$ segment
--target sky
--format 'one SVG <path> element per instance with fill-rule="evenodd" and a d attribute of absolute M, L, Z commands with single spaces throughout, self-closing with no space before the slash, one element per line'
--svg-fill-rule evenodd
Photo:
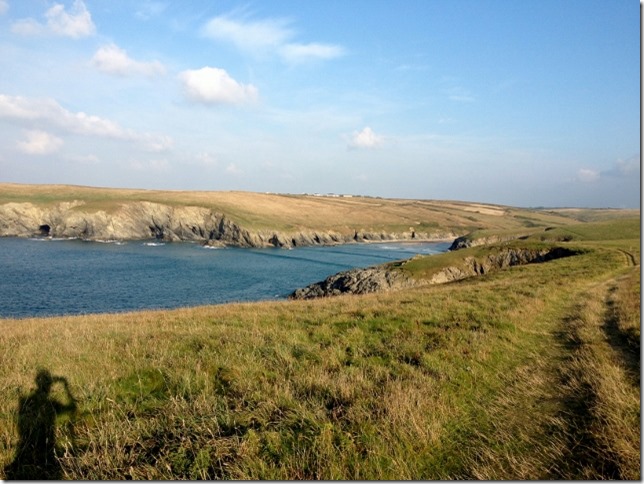
<path fill-rule="evenodd" d="M 180 190 L 239 190 L 281 193 L 338 193 L 400 198 L 465 200 L 528 207 L 640 207 L 640 3 L 635 0 L 399 0 L 281 0 L 240 2 L 225 0 L 0 0 L 0 181 Z"/>

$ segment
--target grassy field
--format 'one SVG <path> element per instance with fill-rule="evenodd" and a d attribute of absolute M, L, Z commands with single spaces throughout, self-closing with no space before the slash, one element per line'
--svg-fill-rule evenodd
<path fill-rule="evenodd" d="M 558 213 L 554 211 L 534 210 L 487 204 L 447 201 L 387 199 L 366 197 L 339 197 L 303 195 L 287 195 L 244 192 L 196 192 L 141 190 L 98 188 L 62 185 L 34 185 L 0 184 L 0 204 L 15 202 L 29 202 L 41 206 L 50 206 L 59 202 L 84 201 L 75 210 L 95 212 L 100 210 L 108 212 L 115 211 L 124 203 L 146 201 L 175 206 L 202 206 L 224 214 L 238 224 L 249 230 L 268 230 L 292 231 L 303 230 L 334 231 L 345 233 L 358 229 L 370 231 L 405 232 L 412 228 L 417 232 L 450 231 L 461 234 L 477 229 L 512 230 L 538 227 L 559 226 L 575 220 L 575 212 Z M 580 215 L 586 217 L 595 212 L 591 210 Z"/>
<path fill-rule="evenodd" d="M 0 321 L 0 476 L 87 479 L 593 479 L 605 478 L 640 479 L 640 221 L 625 219 L 560 229 L 576 236 L 559 244 L 578 249 L 578 255 L 544 263 L 519 266 L 450 284 L 416 287 L 405 291 L 317 300 L 223 305 L 168 311 Z M 424 270 L 480 253 L 479 247 L 423 259 L 405 267 L 422 280 Z M 517 244 L 543 244 L 543 228 Z M 37 449 L 39 461 L 30 450 L 44 434 L 50 439 Z"/>

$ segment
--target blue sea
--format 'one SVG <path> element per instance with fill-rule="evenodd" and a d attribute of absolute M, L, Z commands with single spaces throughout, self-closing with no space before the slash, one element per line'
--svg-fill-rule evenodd
<path fill-rule="evenodd" d="M 276 249 L 207 248 L 195 243 L 162 243 L 155 241 L 133 241 L 118 243 L 104 243 L 75 240 L 0 238 L 0 317 L 24 317 L 113 312 L 180 307 L 231 302 L 285 299 L 295 289 L 321 280 L 337 272 L 411 257 L 416 254 L 432 254 L 446 251 L 451 243 L 399 243 L 351 244 L 327 247 L 303 247 L 290 250 Z"/>

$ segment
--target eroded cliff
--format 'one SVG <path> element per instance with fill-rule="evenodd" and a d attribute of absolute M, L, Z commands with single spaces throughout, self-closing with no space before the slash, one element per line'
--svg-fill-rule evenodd
<path fill-rule="evenodd" d="M 437 231 L 433 233 L 417 232 L 413 230 L 398 233 L 376 232 L 348 228 L 343 232 L 329 230 L 319 231 L 308 229 L 285 232 L 273 230 L 248 230 L 224 214 L 216 212 L 204 207 L 192 206 L 174 206 L 144 201 L 122 203 L 116 209 L 108 211 L 87 209 L 83 201 L 60 202 L 52 206 L 43 207 L 32 203 L 7 203 L 0 206 L 0 236 L 16 236 L 21 237 L 44 236 L 93 240 L 137 240 L 153 238 L 169 241 L 197 241 L 212 245 L 225 245 L 239 247 L 280 247 L 287 248 L 312 245 L 331 245 L 340 243 L 397 240 L 431 240 L 453 238 L 454 234 L 449 231 Z"/>
<path fill-rule="evenodd" d="M 579 254 L 576 250 L 560 247 L 550 247 L 538 249 L 506 247 L 494 250 L 486 256 L 480 257 L 467 256 L 457 263 L 436 269 L 429 277 L 413 277 L 411 273 L 404 268 L 407 264 L 416 260 L 415 258 L 397 263 L 391 263 L 364 269 L 356 269 L 343 272 L 330 276 L 323 281 L 298 289 L 288 297 L 292 299 L 308 299 L 346 294 L 362 294 L 401 289 L 423 284 L 442 284 L 482 275 L 512 266 L 543 262 Z"/>

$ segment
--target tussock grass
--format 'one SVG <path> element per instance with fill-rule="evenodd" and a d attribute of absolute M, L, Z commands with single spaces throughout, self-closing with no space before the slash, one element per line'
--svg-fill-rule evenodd
<path fill-rule="evenodd" d="M 54 463 L 31 470 L 66 479 L 447 479 L 462 478 L 505 479 L 639 477 L 639 379 L 632 378 L 620 347 L 609 338 L 607 325 L 627 334 L 639 318 L 633 309 L 639 288 L 639 267 L 629 266 L 640 254 L 626 242 L 578 246 L 581 254 L 540 264 L 520 266 L 451 284 L 386 293 L 315 300 L 239 304 L 136 313 L 0 321 L 0 478 L 16 477 L 12 463 L 21 462 L 19 451 L 26 437 L 17 424 L 22 413 L 18 403 L 34 392 L 36 375 L 42 368 L 65 379 L 77 408 L 60 411 L 52 425 Z M 70 403 L 63 384 L 55 383 L 47 397 L 62 404 Z M 602 455 L 602 469 L 591 463 Z"/>

